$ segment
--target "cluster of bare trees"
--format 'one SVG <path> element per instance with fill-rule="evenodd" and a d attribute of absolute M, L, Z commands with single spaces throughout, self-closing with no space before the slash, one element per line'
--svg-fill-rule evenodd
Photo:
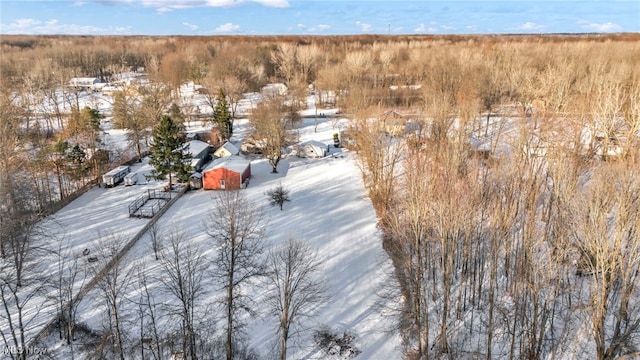
<path fill-rule="evenodd" d="M 36 324 L 31 323 L 42 309 L 54 307 L 58 316 L 57 329 L 59 337 L 66 344 L 65 353 L 73 358 L 90 354 L 95 357 L 124 359 L 133 358 L 165 359 L 175 355 L 187 359 L 210 358 L 251 359 L 257 356 L 246 344 L 245 327 L 258 317 L 273 316 L 273 355 L 286 360 L 289 340 L 302 335 L 300 322 L 313 314 L 327 299 L 321 264 L 315 252 L 302 241 L 291 236 L 276 247 L 271 247 L 265 242 L 266 218 L 241 192 L 220 192 L 213 196 L 214 205 L 202 227 L 205 238 L 197 241 L 179 226 L 151 226 L 148 236 L 151 247 L 157 256 L 132 262 L 124 258 L 116 258 L 127 240 L 115 234 L 100 234 L 84 254 L 75 253 L 63 238 L 57 239 L 59 246 L 49 253 L 43 243 L 44 237 L 34 228 L 25 229 L 23 236 L 32 236 L 33 240 L 17 242 L 25 248 L 13 249 L 13 243 L 7 245 L 7 260 L 2 262 L 0 285 L 2 304 L 0 332 L 4 345 L 25 348 L 30 344 Z M 91 307 L 100 309 L 102 327 L 90 327 L 79 318 L 80 308 L 86 299 L 92 299 Z M 37 263 L 46 257 L 51 258 L 55 270 L 49 279 L 42 279 Z M 258 294 L 268 305 L 268 313 L 257 313 L 256 298 Z M 264 285 L 264 295 L 251 290 L 259 284 Z M 91 282 L 96 285 L 88 292 L 83 287 Z"/>
<path fill-rule="evenodd" d="M 407 358 L 418 359 L 434 357 L 539 358 L 570 353 L 606 360 L 635 351 L 640 345 L 636 336 L 640 328 L 640 297 L 636 277 L 640 270 L 640 256 L 637 146 L 640 135 L 637 131 L 637 72 L 627 66 L 633 57 L 624 51 L 610 55 L 623 59 L 620 67 L 585 70 L 570 50 L 583 51 L 564 45 L 559 47 L 567 53 L 539 68 L 534 59 L 518 57 L 529 50 L 517 44 L 496 48 L 490 59 L 498 76 L 482 71 L 483 64 L 465 49 L 431 55 L 432 66 L 423 70 L 423 78 L 429 80 L 419 91 L 421 106 L 412 108 L 412 115 L 390 124 L 393 101 L 384 106 L 366 89 L 346 97 L 345 103 L 354 115 L 352 134 L 360 158 L 365 181 L 385 235 L 384 245 L 394 263 L 403 305 L 398 310 Z M 562 75 L 553 67 L 564 63 Z M 539 80 L 539 87 L 530 85 Z"/>
<path fill-rule="evenodd" d="M 44 281 L 29 270 L 38 250 L 35 221 L 54 204 L 100 174 L 106 149 L 100 144 L 101 116 L 96 106 L 80 109 L 80 90 L 67 86 L 71 77 L 94 76 L 109 82 L 118 73 L 144 67 L 152 85 L 127 88 L 113 98 L 113 124 L 127 129 L 130 144 L 141 157 L 151 129 L 170 108 L 186 116 L 195 110 L 178 101 L 180 86 L 188 80 L 205 86 L 210 107 L 215 109 L 216 94 L 225 93 L 233 119 L 243 92 L 256 91 L 269 82 L 284 82 L 290 88 L 290 100 L 265 99 L 249 118 L 274 172 L 291 137 L 301 102 L 311 83 L 320 102 L 334 102 L 355 121 L 349 135 L 361 160 L 364 179 L 385 234 L 384 246 L 394 261 L 403 306 L 401 325 L 409 357 L 424 358 L 434 355 L 533 358 L 562 353 L 564 345 L 580 355 L 611 358 L 636 349 L 640 312 L 638 308 L 638 198 L 637 166 L 640 123 L 639 44 L 632 34 L 604 37 L 463 37 L 171 38 L 2 37 L 0 65 L 0 259 L 5 319 L 13 326 L 2 334 L 6 343 L 19 345 L 30 324 L 22 309 L 42 292 Z M 183 273 L 205 265 L 198 248 L 184 248 L 177 234 L 157 234 L 154 250 L 166 272 L 173 274 L 163 287 L 175 301 L 171 313 L 177 319 L 181 353 L 193 358 L 203 347 L 194 310 L 201 306 L 203 278 Z M 211 276 L 225 281 L 227 355 L 238 337 L 246 298 L 241 285 L 267 270 L 262 263 L 236 276 L 217 272 Z M 117 281 L 119 286 L 139 288 L 137 299 L 141 326 L 141 338 L 157 338 L 162 312 L 150 286 L 153 279 L 140 278 L 136 281 Z M 107 277 L 101 287 L 109 302 L 109 346 L 122 356 L 125 338 L 120 332 L 120 297 L 110 297 Z M 234 246 L 254 237 L 220 232 L 224 226 L 208 231 L 230 269 L 238 269 Z M 59 254 L 61 269 L 57 282 L 59 297 L 72 300 L 70 284 L 79 281 L 72 254 Z M 69 342 L 73 337 L 75 307 L 58 306 L 66 315 L 65 330 L 60 333 Z M 272 298 L 283 318 L 291 317 L 291 303 Z M 159 359 L 169 350 L 157 341 L 146 348 Z M 194 262 L 178 264 L 174 259 L 187 256 Z M 290 330 L 280 325 L 283 345 Z M 574 341 L 578 332 L 593 341 Z M 273 282 L 277 289 L 288 284 L 281 279 Z M 269 258 L 286 258 L 284 253 Z"/>

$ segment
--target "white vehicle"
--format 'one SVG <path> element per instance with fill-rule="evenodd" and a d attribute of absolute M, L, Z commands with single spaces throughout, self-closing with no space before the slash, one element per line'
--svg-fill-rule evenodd
<path fill-rule="evenodd" d="M 125 186 L 129 186 L 137 184 L 137 173 L 133 172 L 128 174 L 124 177 L 124 184 Z"/>
<path fill-rule="evenodd" d="M 129 166 L 120 166 L 103 175 L 103 182 L 106 187 L 111 187 L 116 185 L 121 182 L 130 171 Z"/>

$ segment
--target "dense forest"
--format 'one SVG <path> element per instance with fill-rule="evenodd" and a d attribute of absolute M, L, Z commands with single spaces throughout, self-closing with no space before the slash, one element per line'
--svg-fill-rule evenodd
<path fill-rule="evenodd" d="M 353 125 L 342 135 L 346 146 L 357 153 L 365 184 L 378 217 L 385 248 L 396 270 L 382 296 L 402 298 L 393 312 L 407 359 L 448 358 L 586 358 L 611 359 L 640 351 L 640 84 L 640 36 L 636 34 L 453 36 L 215 37 L 143 37 L 3 36 L 0 40 L 0 251 L 5 271 L 22 271 L 23 258 L 17 256 L 31 226 L 40 218 L 56 209 L 78 190 L 93 185 L 109 164 L 106 145 L 99 142 L 101 116 L 113 116 L 114 126 L 126 129 L 132 145 L 142 144 L 165 113 L 195 116 L 195 109 L 176 107 L 175 94 L 186 81 L 203 86 L 214 105 L 220 88 L 226 94 L 231 112 L 243 93 L 258 91 L 269 83 L 285 83 L 290 97 L 301 101 L 312 91 L 321 103 L 336 107 Z M 72 77 L 96 77 L 105 82 L 115 82 L 120 73 L 142 71 L 156 86 L 135 89 L 138 101 L 132 104 L 124 92 L 114 97 L 113 114 L 99 114 L 93 109 L 76 107 L 78 90 L 67 85 Z"/>

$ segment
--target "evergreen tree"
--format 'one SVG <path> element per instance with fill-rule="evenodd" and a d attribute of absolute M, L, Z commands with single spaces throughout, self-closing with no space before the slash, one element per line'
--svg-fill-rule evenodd
<path fill-rule="evenodd" d="M 213 115 L 213 121 L 218 127 L 221 131 L 226 139 L 229 139 L 232 134 L 233 128 L 231 113 L 226 99 L 226 95 L 221 87 L 218 92 L 216 100 L 216 104 Z"/>
<path fill-rule="evenodd" d="M 175 103 L 172 103 L 169 109 L 169 116 L 175 121 L 179 123 L 184 123 L 185 121 L 185 117 L 183 113 L 181 108 Z"/>
<path fill-rule="evenodd" d="M 164 179 L 168 174 L 170 184 L 172 174 L 176 175 L 181 182 L 187 181 L 191 173 L 190 156 L 186 151 L 185 146 L 186 141 L 180 125 L 176 123 L 168 116 L 163 116 L 158 126 L 153 129 L 153 143 L 150 148 L 150 164 L 155 167 L 151 174 L 154 179 Z"/>
<path fill-rule="evenodd" d="M 70 163 L 69 166 L 72 169 L 75 179 L 79 179 L 86 175 L 87 166 L 85 166 L 86 158 L 87 158 L 86 153 L 79 144 L 76 144 L 66 152 L 67 161 Z"/>

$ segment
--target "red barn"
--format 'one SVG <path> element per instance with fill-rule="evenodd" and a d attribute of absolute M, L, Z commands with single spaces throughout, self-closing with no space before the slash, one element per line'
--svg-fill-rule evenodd
<path fill-rule="evenodd" d="M 216 159 L 204 169 L 202 173 L 203 177 L 203 189 L 208 190 L 221 189 L 232 190 L 244 188 L 251 174 L 250 161 L 238 156 L 229 156 L 222 158 Z"/>

